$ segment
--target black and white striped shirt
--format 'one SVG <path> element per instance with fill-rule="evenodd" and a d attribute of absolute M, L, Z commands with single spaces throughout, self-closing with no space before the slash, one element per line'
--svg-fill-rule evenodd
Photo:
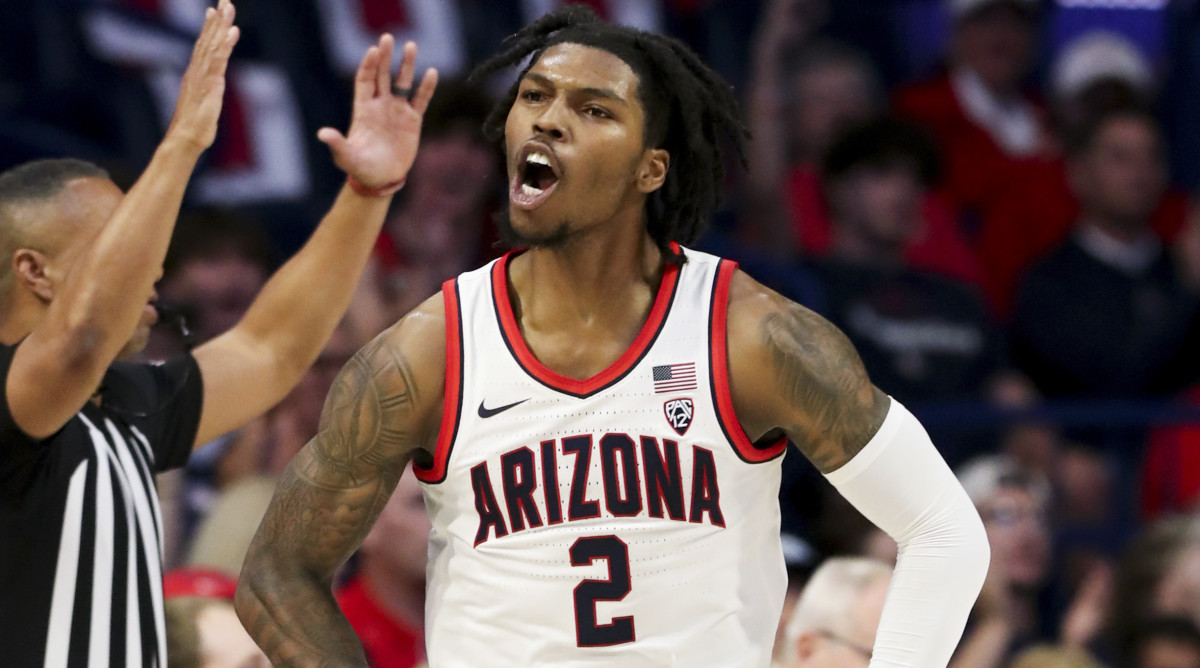
<path fill-rule="evenodd" d="M 90 402 L 58 432 L 44 441 L 33 441 L 13 423 L 6 396 L 0 404 L 0 665 L 18 667 L 166 667 L 166 656 L 162 588 L 162 521 L 152 474 L 184 465 L 189 455 L 199 421 L 203 393 L 200 370 L 189 355 L 162 365 L 114 364 L 104 376 L 100 405 Z M 4 388 L 15 347 L 0 345 L 0 388 Z"/>

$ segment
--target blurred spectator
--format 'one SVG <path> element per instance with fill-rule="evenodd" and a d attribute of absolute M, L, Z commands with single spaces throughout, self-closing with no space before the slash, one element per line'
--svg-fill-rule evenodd
<path fill-rule="evenodd" d="M 976 221 L 996 200 L 1022 163 L 1050 149 L 1047 121 L 1039 108 L 1021 89 L 1034 63 L 1040 14 L 1037 0 L 946 0 L 954 23 L 946 71 L 932 80 L 902 88 L 893 96 L 897 111 L 918 121 L 936 136 L 946 160 L 945 183 L 955 205 Z"/>
<path fill-rule="evenodd" d="M 1128 546 L 1118 568 L 1108 638 L 1125 665 L 1136 665 L 1131 659 L 1144 649 L 1145 630 L 1152 619 L 1165 616 L 1187 617 L 1193 625 L 1200 624 L 1200 519 L 1195 516 L 1178 516 L 1161 520 L 1152 525 Z"/>
<path fill-rule="evenodd" d="M 169 659 L 166 668 L 269 668 L 270 662 L 246 632 L 236 615 L 232 602 L 237 580 L 218 572 L 185 569 L 167 573 L 164 577 L 164 610 Z"/>
<path fill-rule="evenodd" d="M 1186 286 L 1151 226 L 1151 216 L 1166 184 L 1161 138 L 1156 119 L 1135 106 L 1108 110 L 1083 126 L 1069 148 L 1068 174 L 1082 211 L 1071 237 L 1030 269 L 1020 287 L 1011 331 L 1014 362 L 1032 379 L 1042 393 L 1049 396 L 1135 397 L 1177 390 L 1196 378 L 1200 363 L 1196 342 L 1200 294 Z"/>
<path fill-rule="evenodd" d="M 1129 658 L 1124 665 L 1134 668 L 1200 668 L 1200 630 L 1191 619 L 1184 617 L 1162 617 L 1149 620 L 1140 627 L 1133 642 Z"/>
<path fill-rule="evenodd" d="M 1149 60 L 1130 40 L 1120 34 L 1105 30 L 1095 30 L 1081 35 L 1065 46 L 1053 62 L 1049 85 L 1056 125 L 1060 130 L 1079 127 L 1094 113 L 1107 107 L 1134 104 L 1152 106 L 1157 94 L 1157 77 Z"/>
<path fill-rule="evenodd" d="M 851 668 L 868 665 L 892 571 L 886 564 L 863 558 L 835 558 L 826 561 L 815 571 L 796 604 L 787 627 L 782 655 L 782 668 Z"/>
<path fill-rule="evenodd" d="M 828 206 L 820 185 L 820 164 L 833 142 L 847 130 L 876 116 L 883 104 L 883 94 L 874 68 L 862 52 L 841 43 L 810 37 L 824 19 L 828 8 L 819 0 L 770 0 L 762 13 L 755 41 L 748 111 L 754 135 L 748 175 L 749 202 L 743 219 L 762 249 L 789 257 L 798 253 L 814 256 L 826 254 L 833 241 Z M 981 273 L 971 253 L 958 234 L 954 214 L 943 199 L 928 193 L 922 197 L 920 224 L 903 251 L 912 265 L 970 281 L 979 281 Z"/>
<path fill-rule="evenodd" d="M 781 541 L 788 579 L 784 602 L 776 632 L 772 658 L 773 665 L 779 665 L 783 658 L 785 650 L 785 637 L 790 620 L 797 601 L 819 562 L 819 556 L 807 542 L 795 535 L 784 530 L 781 536 Z"/>
<path fill-rule="evenodd" d="M 425 573 L 429 532 L 432 526 L 425 511 L 423 494 L 410 466 L 405 471 L 358 553 L 358 571 L 337 594 L 338 603 L 362 642 L 370 665 L 375 668 L 409 668 L 424 660 Z"/>
<path fill-rule="evenodd" d="M 1051 540 L 1048 513 L 1050 486 L 1044 478 L 1020 470 L 1002 457 L 985 457 L 969 464 L 958 473 L 960 481 L 977 508 L 984 523 L 992 550 L 991 566 L 967 632 L 951 665 L 957 668 L 998 668 L 1005 666 L 1014 652 L 1044 637 L 1042 613 L 1038 606 L 1038 597 L 1046 583 L 1051 559 Z"/>
<path fill-rule="evenodd" d="M 985 287 L 996 312 L 1006 316 L 1011 312 L 1013 296 L 1021 275 L 1030 263 L 1066 239 L 1080 214 L 1080 205 L 1068 181 L 1066 165 L 1061 153 L 1062 144 L 1085 128 L 1093 118 L 1115 108 L 1153 105 L 1157 83 L 1149 60 L 1127 39 L 1111 32 L 1096 31 L 1084 34 L 1066 46 L 1053 63 L 1049 92 L 1056 122 L 1056 144 L 1060 147 L 1054 154 L 1025 163 L 998 202 L 986 212 L 977 248 L 987 276 Z M 1187 198 L 1179 191 L 1165 190 L 1150 216 L 1154 230 L 1167 242 L 1175 239 L 1187 210 Z"/>
<path fill-rule="evenodd" d="M 996 369 L 997 345 L 980 295 L 968 285 L 909 266 L 904 251 L 921 225 L 921 198 L 938 169 L 936 148 L 915 127 L 884 117 L 849 131 L 830 149 L 824 163 L 824 187 L 833 223 L 833 239 L 828 255 L 815 261 L 812 268 L 825 289 L 824 315 L 845 332 L 857 348 L 875 384 L 908 405 L 930 400 L 959 398 L 976 394 Z"/>
<path fill-rule="evenodd" d="M 181 220 L 173 237 L 164 266 L 164 274 L 158 286 L 159 301 L 182 311 L 198 345 L 227 330 L 237 323 L 265 283 L 271 269 L 271 249 L 268 238 L 254 222 L 231 211 L 212 211 L 191 215 Z M 178 343 L 159 339 L 158 332 L 147 352 L 151 357 L 172 353 L 171 346 Z"/>
<path fill-rule="evenodd" d="M 404 188 L 398 193 L 375 252 L 387 312 L 383 321 L 376 324 L 375 332 L 392 323 L 438 290 L 443 281 L 476 266 L 480 261 L 495 254 L 485 241 L 494 234 L 490 220 L 498 205 L 496 192 L 503 170 L 500 154 L 483 134 L 482 125 L 491 109 L 491 100 L 475 87 L 458 80 L 442 81 L 425 115 L 421 147 Z"/>

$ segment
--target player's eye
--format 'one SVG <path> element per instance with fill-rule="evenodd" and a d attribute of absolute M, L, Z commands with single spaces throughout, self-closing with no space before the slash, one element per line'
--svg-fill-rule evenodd
<path fill-rule="evenodd" d="M 601 107 L 593 106 L 589 106 L 584 109 L 585 113 L 591 116 L 599 118 L 614 118 L 608 111 Z"/>
<path fill-rule="evenodd" d="M 537 102 L 542 100 L 546 97 L 542 92 L 535 89 L 530 89 L 521 93 L 520 98 L 529 102 Z"/>

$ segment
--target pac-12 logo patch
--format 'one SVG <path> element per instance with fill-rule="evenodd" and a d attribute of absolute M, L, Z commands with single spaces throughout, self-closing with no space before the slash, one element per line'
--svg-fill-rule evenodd
<path fill-rule="evenodd" d="M 680 398 L 667 401 L 664 405 L 664 410 L 667 421 L 676 432 L 681 436 L 683 436 L 691 424 L 693 416 L 693 401 L 689 398 Z"/>

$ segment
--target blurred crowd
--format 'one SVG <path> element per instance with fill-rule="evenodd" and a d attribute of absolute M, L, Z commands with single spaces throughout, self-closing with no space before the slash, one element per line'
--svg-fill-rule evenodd
<path fill-rule="evenodd" d="M 1059 0 L 587 0 L 606 19 L 679 36 L 733 84 L 752 134 L 745 171 L 730 165 L 724 208 L 699 247 L 736 259 L 756 278 L 830 319 L 853 340 L 876 384 L 920 416 L 980 510 L 993 546 L 992 569 L 953 665 L 957 668 L 1200 668 L 1200 238 L 1200 2 Z M 160 359 L 226 330 L 238 320 L 275 265 L 302 242 L 343 180 L 314 133 L 349 121 L 350 77 L 361 53 L 383 30 L 420 43 L 420 68 L 436 66 L 444 77 L 426 117 L 420 154 L 391 211 L 351 310 L 305 380 L 267 416 L 200 449 L 185 472 L 161 479 L 168 562 L 179 569 L 167 580 L 173 666 L 229 665 L 241 639 L 230 628 L 229 588 L 281 470 L 316 431 L 321 405 L 336 372 L 359 347 L 454 276 L 501 253 L 492 219 L 505 204 L 503 158 L 479 129 L 507 80 L 466 84 L 463 77 L 509 33 L 558 4 L 560 0 L 241 0 L 238 11 L 243 37 L 234 55 L 219 136 L 194 177 L 158 292 L 187 324 L 157 331 L 147 354 Z M 146 163 L 170 115 L 191 42 L 203 19 L 205 0 L 55 0 L 0 3 L 0 170 L 36 157 L 73 156 L 94 160 L 127 186 Z M 791 588 L 777 646 L 780 666 L 866 666 L 896 546 L 852 510 L 800 456 L 787 455 L 781 501 Z M 364 641 L 373 665 L 405 667 L 421 663 L 426 520 L 418 485 L 408 474 L 338 585 L 340 602 Z"/>

